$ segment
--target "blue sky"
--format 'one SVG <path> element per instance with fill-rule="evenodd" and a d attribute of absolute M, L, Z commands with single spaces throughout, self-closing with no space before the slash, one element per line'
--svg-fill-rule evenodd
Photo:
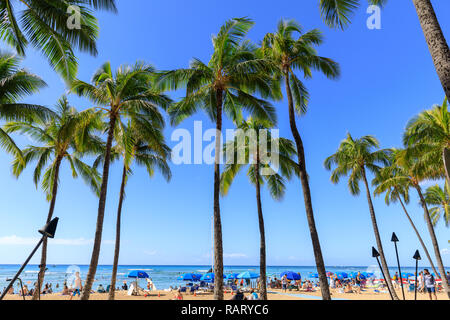
<path fill-rule="evenodd" d="M 249 16 L 257 22 L 249 34 L 250 39 L 258 43 L 267 32 L 273 32 L 280 17 L 296 19 L 306 29 L 319 28 L 324 31 L 326 41 L 319 49 L 320 54 L 334 59 L 341 64 L 342 76 L 338 81 L 331 81 L 318 74 L 306 82 L 311 94 L 309 113 L 297 122 L 304 140 L 316 221 L 326 265 L 369 265 L 375 263 L 370 256 L 370 249 L 375 243 L 365 196 L 351 197 L 344 181 L 339 185 L 332 185 L 329 180 L 330 173 L 323 168 L 323 160 L 334 152 L 348 131 L 356 137 L 368 134 L 376 135 L 383 147 L 400 147 L 402 132 L 408 120 L 422 110 L 442 102 L 444 95 L 430 57 L 412 2 L 408 0 L 390 1 L 382 13 L 382 30 L 368 30 L 366 24 L 365 3 L 358 11 L 350 28 L 344 32 L 330 29 L 322 22 L 316 1 L 296 1 L 280 0 L 275 7 L 272 1 L 214 1 L 210 0 L 172 1 L 119 1 L 119 14 L 98 13 L 101 29 L 97 57 L 80 54 L 79 79 L 87 80 L 102 63 L 109 60 L 115 68 L 121 64 L 144 60 L 163 70 L 186 67 L 193 56 L 208 62 L 211 51 L 211 35 L 217 32 L 224 21 L 233 17 Z M 208 165 L 172 166 L 173 180 L 168 184 L 158 175 L 150 180 L 143 169 L 136 168 L 128 183 L 123 211 L 121 264 L 209 264 L 211 260 L 211 224 L 213 192 L 213 167 Z M 42 192 L 33 185 L 31 167 L 17 180 L 12 176 L 10 166 L 11 156 L 0 151 L 0 167 L 2 171 L 0 182 L 0 263 L 19 263 L 23 261 L 47 215 L 48 205 Z M 89 264 L 95 228 L 98 201 L 82 181 L 72 179 L 68 167 L 63 165 L 55 215 L 61 217 L 56 239 L 51 241 L 48 257 L 49 263 Z M 299 180 L 288 183 L 284 201 L 276 202 L 263 190 L 263 207 L 266 225 L 268 265 L 315 265 Z M 240 265 L 258 264 L 259 236 L 254 189 L 243 174 L 234 183 L 228 196 L 221 200 L 225 264 Z M 388 263 L 395 265 L 395 252 L 389 240 L 392 232 L 396 232 L 400 240 L 399 249 L 403 265 L 412 265 L 412 255 L 420 245 L 399 206 L 386 207 L 381 197 L 374 202 Z M 39 53 L 29 50 L 23 65 L 43 78 L 50 86 L 26 101 L 52 106 L 65 90 L 63 83 Z M 120 164 L 114 164 L 111 171 L 100 264 L 112 264 L 116 213 L 121 171 Z M 431 243 L 417 199 L 413 196 L 409 210 L 431 251 Z M 436 230 L 445 265 L 450 265 L 449 231 L 441 222 Z M 450 20 L 443 14 L 450 11 L 449 1 L 433 1 L 445 35 L 450 39 Z M 290 138 L 286 100 L 276 104 L 281 136 Z M 201 113 L 178 126 L 192 131 L 194 119 L 203 121 L 203 129 L 213 128 L 213 124 Z M 71 96 L 70 101 L 81 110 L 91 106 L 88 101 Z M 165 131 L 170 146 L 175 145 L 169 140 L 174 127 L 168 126 Z M 31 141 L 23 137 L 15 137 L 22 147 Z M 231 122 L 226 121 L 223 128 L 232 128 Z M 38 263 L 37 256 L 31 263 Z"/>

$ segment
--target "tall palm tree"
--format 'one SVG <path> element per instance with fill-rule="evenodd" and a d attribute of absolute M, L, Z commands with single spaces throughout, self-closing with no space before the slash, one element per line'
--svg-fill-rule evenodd
<path fill-rule="evenodd" d="M 390 150 L 384 149 L 379 150 L 379 142 L 374 136 L 364 136 L 358 139 L 354 139 L 348 132 L 346 139 L 342 141 L 337 152 L 325 160 L 324 165 L 327 170 L 331 170 L 333 166 L 337 167 L 332 171 L 331 179 L 332 183 L 337 184 L 343 176 L 349 176 L 348 185 L 351 194 L 355 196 L 360 195 L 360 189 L 359 184 L 362 180 L 365 186 L 367 199 L 373 228 L 383 271 L 386 277 L 386 283 L 392 293 L 394 299 L 399 300 L 393 287 L 380 236 L 370 189 L 367 177 L 367 170 L 376 176 L 381 169 L 381 165 L 385 166 L 389 165 Z"/>
<path fill-rule="evenodd" d="M 399 167 L 393 158 L 389 166 L 382 168 L 372 182 L 372 184 L 376 187 L 374 191 L 374 195 L 377 196 L 385 193 L 385 202 L 388 206 L 393 203 L 399 202 L 418 239 L 421 244 L 424 251 L 435 274 L 438 274 L 432 259 L 424 242 L 411 217 L 406 208 L 406 204 L 408 204 L 410 199 L 409 194 L 409 190 L 412 186 L 409 178 L 407 178 L 403 168 Z"/>
<path fill-rule="evenodd" d="M 248 18 L 235 18 L 225 22 L 217 35 L 213 37 L 213 53 L 208 65 L 197 59 L 192 59 L 189 69 L 179 69 L 162 73 L 158 78 L 159 86 L 164 89 L 175 90 L 182 86 L 186 86 L 186 96 L 180 101 L 172 106 L 169 110 L 172 124 L 178 124 L 202 108 L 216 125 L 216 131 L 214 177 L 214 265 L 215 278 L 214 289 L 214 299 L 223 300 L 223 258 L 222 231 L 220 211 L 220 153 L 222 143 L 220 138 L 222 129 L 222 119 L 224 111 L 231 119 L 236 119 L 238 113 L 244 109 L 254 116 L 263 119 L 275 119 L 276 115 L 271 104 L 252 95 L 257 92 L 262 98 L 275 97 L 270 76 L 271 66 L 267 61 L 256 56 L 256 47 L 244 39 L 247 33 L 254 23 Z"/>
<path fill-rule="evenodd" d="M 285 190 L 285 184 L 284 177 L 290 179 L 294 173 L 298 175 L 298 167 L 296 163 L 292 158 L 296 153 L 294 144 L 289 140 L 282 138 L 273 138 L 268 130 L 274 125 L 267 121 L 261 121 L 251 118 L 237 126 L 239 130 L 237 136 L 232 140 L 225 144 L 224 151 L 227 155 L 227 162 L 226 166 L 221 177 L 221 193 L 226 196 L 233 181 L 237 174 L 248 164 L 247 175 L 250 181 L 255 187 L 260 236 L 260 292 L 262 300 L 267 300 L 266 273 L 266 251 L 265 230 L 261 196 L 261 186 L 266 182 L 273 199 L 280 200 L 284 196 Z M 266 157 L 279 159 L 277 164 L 279 171 L 274 170 L 273 165 L 270 161 L 263 161 Z M 266 135 L 265 139 L 260 136 L 263 131 Z M 239 162 L 240 155 L 245 156 L 240 160 L 244 160 Z M 228 155 L 232 155 L 232 159 L 228 159 Z M 272 146 L 279 146 L 274 148 Z"/>
<path fill-rule="evenodd" d="M 432 186 L 427 189 L 425 193 L 425 200 L 428 205 L 432 205 L 436 206 L 429 209 L 433 225 L 436 226 L 439 221 L 441 217 L 444 221 L 447 228 L 450 226 L 450 201 L 449 188 L 447 183 L 446 183 L 443 190 L 439 185 Z"/>
<path fill-rule="evenodd" d="M 11 122 L 6 124 L 5 128 L 8 133 L 18 132 L 27 135 L 40 145 L 34 146 L 29 146 L 22 151 L 24 161 L 18 156 L 13 163 L 13 174 L 18 178 L 26 167 L 32 162 L 36 161 L 36 166 L 34 170 L 33 179 L 37 187 L 40 181 L 42 190 L 46 193 L 47 199 L 50 203 L 47 219 L 47 223 L 51 221 L 54 213 L 58 188 L 60 168 L 63 161 L 67 161 L 70 165 L 74 179 L 81 176 L 94 192 L 98 193 L 100 177 L 96 170 L 86 164 L 80 159 L 80 155 L 90 152 L 95 152 L 100 148 L 101 144 L 98 139 L 92 135 L 93 131 L 98 129 L 101 124 L 98 115 L 90 111 L 78 112 L 71 106 L 64 95 L 56 104 L 56 111 L 50 119 L 46 121 L 36 119 L 32 122 Z M 33 296 L 33 300 L 37 299 L 44 279 L 47 255 L 47 238 L 45 238 L 42 247 L 39 277 L 39 285 Z"/>
<path fill-rule="evenodd" d="M 24 97 L 37 92 L 47 84 L 39 77 L 23 69 L 19 69 L 20 59 L 14 55 L 6 53 L 0 53 L 0 120 L 11 121 L 30 121 L 37 117 L 44 121 L 52 112 L 48 109 L 41 106 L 18 102 Z M 0 127 L 0 147 L 17 157 L 23 162 L 22 152 L 11 137 Z"/>
<path fill-rule="evenodd" d="M 408 122 L 403 139 L 404 143 L 410 150 L 410 152 L 419 153 L 431 159 L 435 159 L 435 162 L 440 164 L 442 176 L 446 178 L 447 183 L 450 183 L 450 178 L 449 174 L 450 170 L 450 113 L 448 110 L 448 100 L 445 98 L 442 106 L 435 106 L 430 110 L 425 110 Z"/>
<path fill-rule="evenodd" d="M 288 104 L 290 128 L 297 148 L 298 162 L 306 212 L 320 283 L 323 299 L 327 300 L 331 299 L 318 233 L 316 228 L 306 165 L 305 153 L 302 139 L 296 124 L 296 112 L 301 115 L 306 112 L 309 95 L 306 88 L 295 71 L 303 72 L 304 79 L 312 77 L 312 71 L 319 71 L 329 78 L 337 78 L 340 72 L 338 64 L 332 60 L 318 55 L 314 47 L 324 42 L 321 32 L 316 29 L 303 33 L 299 24 L 292 20 L 287 21 L 281 20 L 275 33 L 268 33 L 264 38 L 261 50 L 264 57 L 269 60 L 276 66 L 275 77 L 280 83 L 284 82 Z"/>
<path fill-rule="evenodd" d="M 443 286 L 450 300 L 450 287 L 447 280 L 444 266 L 438 243 L 428 207 L 420 183 L 421 182 L 426 179 L 436 179 L 441 177 L 442 164 L 434 158 L 432 162 L 426 155 L 415 153 L 418 150 L 400 149 L 395 151 L 394 155 L 396 163 L 403 168 L 404 176 L 402 179 L 408 179 L 412 187 L 416 190 L 420 200 L 420 203 L 424 211 L 424 215 L 427 227 L 429 232 L 436 258 L 438 269 L 441 276 Z"/>
<path fill-rule="evenodd" d="M 96 18 L 92 14 L 92 9 L 101 9 L 116 12 L 115 0 L 3 0 L 0 4 L 0 39 L 15 49 L 19 55 L 25 56 L 27 45 L 31 45 L 41 51 L 46 57 L 52 68 L 68 81 L 73 80 L 76 76 L 78 65 L 74 52 L 74 48 L 97 56 L 96 42 L 98 35 L 98 26 Z M 80 25 L 70 26 L 74 13 L 75 21 L 79 18 Z M 76 7 L 78 12 L 73 12 Z"/>
<path fill-rule="evenodd" d="M 162 131 L 164 127 L 164 122 L 162 118 L 152 119 L 145 116 L 147 115 L 137 115 L 126 125 L 119 121 L 115 131 L 115 139 L 117 143 L 112 149 L 111 154 L 111 161 L 122 160 L 123 164 L 122 176 L 117 213 L 116 235 L 113 268 L 109 296 L 109 300 L 114 300 L 115 296 L 116 281 L 119 257 L 121 230 L 122 208 L 125 195 L 125 188 L 129 177 L 132 173 L 132 167 L 134 163 L 141 166 L 145 166 L 150 177 L 154 175 L 155 168 L 159 170 L 167 181 L 171 179 L 171 171 L 166 161 L 170 155 L 170 149 L 165 143 Z M 103 153 L 95 160 L 94 167 L 97 167 L 103 160 Z"/>
<path fill-rule="evenodd" d="M 107 62 L 100 67 L 92 78 L 91 83 L 87 83 L 80 80 L 75 80 L 72 85 L 72 91 L 77 94 L 88 98 L 101 110 L 105 113 L 107 132 L 107 138 L 105 147 L 102 180 L 100 191 L 95 237 L 89 269 L 81 298 L 88 301 L 97 268 L 101 245 L 109 172 L 112 145 L 114 138 L 114 131 L 119 122 L 123 119 L 134 119 L 139 115 L 144 114 L 153 119 L 162 118 L 158 107 L 167 108 L 171 101 L 168 97 L 152 88 L 152 81 L 155 72 L 154 68 L 142 62 L 137 62 L 134 66 L 122 65 L 114 74 L 111 68 L 111 64 Z"/>
<path fill-rule="evenodd" d="M 450 50 L 441 28 L 432 4 L 430 0 L 412 0 L 414 5 L 432 57 L 434 65 L 445 93 L 448 98 L 450 98 Z M 359 0 L 319 0 L 320 7 L 323 19 L 329 26 L 344 29 L 350 22 L 350 17 L 357 8 L 361 1 Z M 369 3 L 382 6 L 386 4 L 388 0 L 369 0 Z"/>

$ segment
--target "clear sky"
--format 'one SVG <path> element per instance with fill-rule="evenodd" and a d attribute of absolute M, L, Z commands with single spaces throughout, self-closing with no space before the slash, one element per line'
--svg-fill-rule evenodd
<path fill-rule="evenodd" d="M 326 42 L 318 49 L 321 55 L 332 58 L 341 64 L 342 76 L 338 81 L 331 81 L 318 74 L 306 82 L 311 94 L 309 113 L 297 122 L 304 140 L 316 221 L 326 265 L 369 265 L 374 263 L 369 250 L 375 243 L 366 198 L 350 196 L 345 181 L 336 186 L 329 182 L 330 173 L 323 168 L 323 160 L 335 151 L 348 131 L 355 137 L 370 134 L 375 135 L 384 147 L 401 147 L 401 136 L 407 121 L 420 111 L 442 102 L 444 95 L 430 57 L 412 2 L 408 0 L 390 1 L 382 13 L 382 30 L 369 30 L 366 26 L 366 2 L 355 15 L 352 26 L 344 32 L 328 29 L 321 20 L 317 1 L 279 0 L 275 6 L 272 1 L 213 0 L 161 1 L 118 1 L 119 14 L 99 13 L 101 32 L 98 44 L 99 53 L 97 57 L 80 54 L 79 78 L 87 81 L 101 64 L 109 60 L 115 68 L 121 64 L 144 60 L 161 69 L 185 68 L 193 56 L 208 62 L 211 52 L 211 35 L 216 33 L 225 20 L 235 17 L 249 16 L 257 22 L 248 36 L 257 43 L 268 32 L 274 31 L 279 18 L 294 18 L 306 29 L 319 28 L 324 31 Z M 122 238 L 120 264 L 211 264 L 211 220 L 213 205 L 213 166 L 205 165 L 172 166 L 173 180 L 168 184 L 157 174 L 150 181 L 144 169 L 135 169 L 128 183 L 123 211 Z M 0 263 L 22 263 L 38 235 L 37 231 L 45 222 L 48 205 L 42 192 L 32 184 L 32 166 L 17 180 L 12 176 L 10 166 L 11 156 L 0 151 L 1 178 L 0 183 Z M 48 263 L 89 264 L 96 221 L 98 200 L 81 181 L 72 179 L 69 168 L 65 164 L 62 168 L 55 215 L 60 217 L 56 238 L 49 243 Z M 299 180 L 288 183 L 284 201 L 276 202 L 263 190 L 263 209 L 266 223 L 267 257 L 268 265 L 315 265 Z M 221 200 L 225 265 L 257 265 L 259 258 L 259 236 L 254 188 L 244 174 L 236 180 L 227 197 Z M 414 251 L 421 248 L 400 207 L 393 205 L 387 208 L 380 197 L 374 202 L 388 263 L 395 266 L 395 253 L 389 237 L 394 230 L 400 239 L 399 249 L 403 265 L 412 265 Z M 50 86 L 26 101 L 52 106 L 65 91 L 64 84 L 39 53 L 29 50 L 23 65 L 46 80 Z M 111 171 L 100 264 L 112 264 L 114 247 L 115 223 L 121 172 L 120 164 L 114 164 Z M 431 243 L 417 198 L 413 197 L 408 208 L 431 252 Z M 450 39 L 449 1 L 433 1 L 444 33 Z M 450 265 L 449 231 L 441 221 L 436 231 L 446 265 Z M 290 138 L 286 100 L 276 104 L 281 135 Z M 202 120 L 204 130 L 215 127 L 202 113 L 178 126 L 193 131 L 193 120 Z M 88 101 L 71 96 L 70 101 L 81 110 L 92 106 Z M 176 144 L 169 140 L 174 127 L 168 126 L 165 131 L 170 147 Z M 27 138 L 16 137 L 19 144 L 24 147 L 30 142 Z M 226 121 L 223 128 L 232 128 L 231 122 Z M 37 256 L 31 263 L 38 263 Z"/>

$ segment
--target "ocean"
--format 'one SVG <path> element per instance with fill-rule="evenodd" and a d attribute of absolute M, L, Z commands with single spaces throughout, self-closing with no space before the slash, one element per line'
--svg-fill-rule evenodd
<path fill-rule="evenodd" d="M 208 272 L 211 266 L 204 265 L 200 266 L 184 265 L 121 265 L 118 267 L 117 282 L 117 286 L 121 286 L 124 281 L 130 282 L 135 280 L 127 277 L 128 273 L 133 270 L 141 270 L 146 272 L 150 277 L 158 290 L 168 289 L 171 285 L 173 287 L 182 285 L 185 282 L 177 281 L 177 277 L 181 274 L 186 273 L 204 273 Z M 89 269 L 87 265 L 48 265 L 48 270 L 46 271 L 44 283 L 51 283 L 52 287 L 55 292 L 61 291 L 63 283 L 66 281 L 70 285 L 76 271 L 80 272 L 83 283 Z M 268 277 L 274 277 L 285 271 L 299 272 L 303 279 L 310 279 L 316 282 L 317 278 L 313 278 L 313 274 L 317 272 L 315 267 L 311 266 L 267 266 L 267 273 Z M 331 266 L 326 268 L 327 271 L 335 273 L 342 272 L 372 272 L 379 278 L 381 274 L 377 266 Z M 93 288 L 95 290 L 100 283 L 105 287 L 110 283 L 112 271 L 112 265 L 99 265 L 97 271 Z M 8 285 L 7 279 L 13 277 L 20 267 L 20 265 L 0 265 L 0 292 Z M 20 277 L 24 285 L 32 288 L 37 280 L 38 265 L 30 265 L 25 268 Z M 259 274 L 259 266 L 224 266 L 224 273 L 239 273 L 245 271 L 251 271 Z M 414 273 L 415 269 L 412 267 L 403 267 L 402 272 Z M 399 270 L 395 267 L 390 267 L 390 271 L 392 275 Z M 146 283 L 145 279 L 140 279 L 140 286 L 144 287 Z M 19 282 L 14 285 L 17 291 Z M 424 266 L 419 269 L 423 270 Z M 59 288 L 56 288 L 57 283 Z"/>

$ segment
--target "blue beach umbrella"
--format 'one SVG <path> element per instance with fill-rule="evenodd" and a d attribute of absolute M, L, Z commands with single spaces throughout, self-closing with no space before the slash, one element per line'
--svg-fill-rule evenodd
<path fill-rule="evenodd" d="M 240 273 L 237 277 L 239 279 L 255 279 L 259 278 L 259 274 L 247 271 L 245 272 Z"/>
<path fill-rule="evenodd" d="M 340 272 L 336 274 L 339 279 L 346 279 L 348 278 L 348 274 L 344 272 Z"/>
<path fill-rule="evenodd" d="M 200 279 L 202 276 L 201 274 L 187 273 L 185 274 L 183 274 L 177 277 L 177 280 L 182 281 L 200 281 Z"/>
<path fill-rule="evenodd" d="M 128 278 L 137 278 L 135 279 L 142 278 L 149 278 L 149 275 L 144 271 L 137 270 L 133 270 L 128 273 Z"/>
<path fill-rule="evenodd" d="M 308 276 L 311 278 L 319 278 L 319 275 L 316 273 L 312 273 Z"/>
<path fill-rule="evenodd" d="M 282 272 L 280 275 L 281 279 L 285 274 L 288 280 L 301 280 L 301 275 L 300 275 L 297 273 L 290 271 L 284 271 L 286 272 Z"/>
<path fill-rule="evenodd" d="M 237 279 L 237 278 L 239 274 L 237 273 L 230 273 L 232 274 L 228 274 L 226 277 L 226 279 L 231 280 Z"/>
<path fill-rule="evenodd" d="M 215 278 L 214 273 L 207 273 L 202 276 L 201 276 L 200 280 L 202 281 L 209 282 L 213 282 Z M 223 278 L 225 278 L 225 275 L 223 275 Z"/>

